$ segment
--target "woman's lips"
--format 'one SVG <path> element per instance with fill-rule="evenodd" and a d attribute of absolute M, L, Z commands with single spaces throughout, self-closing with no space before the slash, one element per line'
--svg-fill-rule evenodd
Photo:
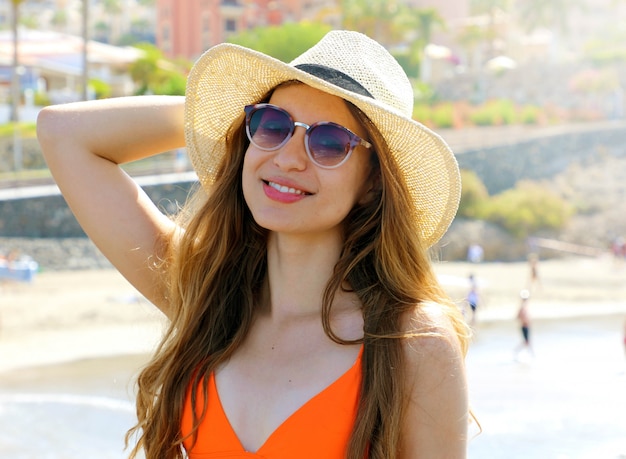
<path fill-rule="evenodd" d="M 263 188 L 267 197 L 275 201 L 283 203 L 292 203 L 300 200 L 311 194 L 303 190 L 272 181 L 263 181 Z"/>

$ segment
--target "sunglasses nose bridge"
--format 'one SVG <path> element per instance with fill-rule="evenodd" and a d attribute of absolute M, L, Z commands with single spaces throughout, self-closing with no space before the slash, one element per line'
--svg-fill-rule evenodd
<path fill-rule="evenodd" d="M 299 137 L 296 133 L 296 127 L 299 127 L 304 129 L 305 131 L 302 138 L 306 148 L 306 146 L 310 125 L 307 124 L 302 122 L 297 121 L 293 121 L 293 128 L 290 137 Z"/>
<path fill-rule="evenodd" d="M 302 122 L 297 121 L 293 121 L 295 122 L 293 123 L 295 127 L 300 127 L 306 129 L 304 130 L 308 130 L 310 127 L 310 126 Z"/>

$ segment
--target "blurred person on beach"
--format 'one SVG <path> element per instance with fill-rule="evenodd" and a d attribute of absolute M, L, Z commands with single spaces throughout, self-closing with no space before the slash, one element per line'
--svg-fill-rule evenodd
<path fill-rule="evenodd" d="M 541 281 L 539 271 L 539 258 L 538 254 L 534 253 L 529 253 L 528 257 L 529 275 L 527 289 L 531 292 L 541 287 Z"/>
<path fill-rule="evenodd" d="M 623 341 L 625 356 L 626 354 L 626 318 L 624 319 L 623 334 Z"/>
<path fill-rule="evenodd" d="M 469 419 L 464 359 L 470 333 L 459 311 L 438 283 L 427 252 L 453 220 L 460 196 L 459 168 L 448 146 L 436 135 L 412 119 L 413 93 L 409 80 L 395 59 L 378 43 L 357 32 L 333 31 L 289 65 L 243 47 L 223 43 L 207 51 L 195 64 L 189 76 L 186 97 L 142 96 L 46 107 L 38 117 L 38 136 L 51 172 L 82 227 L 118 270 L 172 321 L 150 364 L 138 375 L 137 424 L 126 440 L 137 437 L 131 458 L 144 451 L 148 459 L 235 457 L 355 459 L 465 457 Z M 197 193 L 176 216 L 164 216 L 119 165 L 185 146 L 200 182 Z"/>
<path fill-rule="evenodd" d="M 611 244 L 611 251 L 614 261 L 616 265 L 621 267 L 626 259 L 626 240 L 621 236 L 614 239 Z"/>
<path fill-rule="evenodd" d="M 468 248 L 467 255 L 467 261 L 471 263 L 479 263 L 483 261 L 484 254 L 484 250 L 482 246 L 476 243 L 472 243 Z"/>
<path fill-rule="evenodd" d="M 474 274 L 469 274 L 468 279 L 470 285 L 468 293 L 466 297 L 466 301 L 470 309 L 471 314 L 470 321 L 471 325 L 475 325 L 477 317 L 477 310 L 479 306 L 480 302 L 480 298 L 478 290 L 478 286 L 477 281 Z"/>
<path fill-rule="evenodd" d="M 526 352 L 530 356 L 534 356 L 534 352 L 532 347 L 530 338 L 531 324 L 530 315 L 528 309 L 528 304 L 530 296 L 530 291 L 527 289 L 522 289 L 519 294 L 520 298 L 520 303 L 517 315 L 516 317 L 519 324 L 522 336 L 522 341 L 519 346 L 515 350 L 516 358 L 520 358 L 522 352 Z"/>

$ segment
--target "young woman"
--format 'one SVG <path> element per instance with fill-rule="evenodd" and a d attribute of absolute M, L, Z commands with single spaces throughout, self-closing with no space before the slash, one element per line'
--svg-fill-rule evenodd
<path fill-rule="evenodd" d="M 451 151 L 439 137 L 412 119 L 413 89 L 400 66 L 382 46 L 357 32 L 334 31 L 290 64 L 235 45 L 217 45 L 201 57 L 190 74 L 186 97 L 133 97 L 44 108 L 38 120 L 38 136 L 52 173 L 82 227 L 123 275 L 170 318 L 171 325 L 156 353 L 138 379 L 136 446 L 131 455 L 143 449 L 148 458 L 262 457 L 267 458 L 465 458 L 468 409 L 464 368 L 467 334 L 462 317 L 437 283 L 426 250 L 440 238 L 454 217 L 460 193 L 459 171 Z M 118 165 L 186 145 L 202 186 L 193 200 L 175 217 L 164 216 Z"/>

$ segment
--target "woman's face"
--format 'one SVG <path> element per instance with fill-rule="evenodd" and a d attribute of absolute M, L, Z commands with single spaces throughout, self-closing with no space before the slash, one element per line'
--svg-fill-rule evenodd
<path fill-rule="evenodd" d="M 292 137 L 281 147 L 274 151 L 264 151 L 250 144 L 244 160 L 242 179 L 244 197 L 255 220 L 259 225 L 271 231 L 295 234 L 337 232 L 341 231 L 341 223 L 356 203 L 363 199 L 372 186 L 369 179 L 371 169 L 370 158 L 371 152 L 363 146 L 357 146 L 347 161 L 336 169 L 324 169 L 313 163 L 306 153 L 304 141 L 305 128 L 297 127 Z M 309 125 L 321 121 L 331 121 L 345 127 L 367 141 L 366 132 L 353 117 L 343 99 L 302 84 L 295 84 L 277 88 L 269 102 L 287 111 L 295 121 Z"/>

